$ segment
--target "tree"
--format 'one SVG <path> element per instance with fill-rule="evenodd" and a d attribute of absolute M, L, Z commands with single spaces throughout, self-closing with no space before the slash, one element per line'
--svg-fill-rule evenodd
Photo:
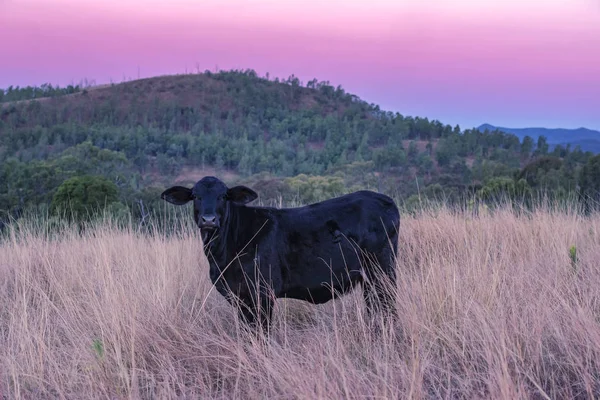
<path fill-rule="evenodd" d="M 312 203 L 343 194 L 345 189 L 343 180 L 337 176 L 307 176 L 302 174 L 291 178 L 287 178 L 283 181 L 290 187 L 291 192 L 297 195 L 302 203 Z"/>
<path fill-rule="evenodd" d="M 513 179 L 505 177 L 497 177 L 489 180 L 477 193 L 478 197 L 483 200 L 493 202 L 501 202 L 507 200 L 520 199 L 522 200 L 531 193 L 531 189 L 525 180 L 521 179 L 515 182 Z"/>
<path fill-rule="evenodd" d="M 547 138 L 542 135 L 538 137 L 537 146 L 535 153 L 538 155 L 544 155 L 548 153 L 548 149 L 549 147 L 547 142 Z"/>
<path fill-rule="evenodd" d="M 534 143 L 533 139 L 529 136 L 525 136 L 522 143 L 521 148 L 521 154 L 524 155 L 530 155 L 533 150 L 534 144 Z"/>
<path fill-rule="evenodd" d="M 587 211 L 597 207 L 600 202 L 600 154 L 593 157 L 591 157 L 583 167 L 581 171 L 579 180 L 580 192 L 580 198 L 584 203 Z"/>
<path fill-rule="evenodd" d="M 63 182 L 58 188 L 52 199 L 51 210 L 54 214 L 63 215 L 70 219 L 81 220 L 87 217 L 92 217 L 97 215 L 105 208 L 111 206 L 115 207 L 114 203 L 118 203 L 118 192 L 115 184 L 103 177 L 86 175 L 70 178 Z"/>
<path fill-rule="evenodd" d="M 541 178 L 552 170 L 557 170 L 561 168 L 563 164 L 562 160 L 556 157 L 548 156 L 543 156 L 527 164 L 518 174 L 517 179 L 525 179 L 528 184 L 533 188 L 537 188 L 541 184 L 540 179 Z"/>

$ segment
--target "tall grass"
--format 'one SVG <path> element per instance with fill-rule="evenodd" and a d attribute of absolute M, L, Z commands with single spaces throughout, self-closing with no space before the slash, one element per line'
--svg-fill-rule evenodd
<path fill-rule="evenodd" d="M 600 397 L 600 215 L 582 216 L 574 210 L 541 208 L 531 213 L 518 213 L 508 207 L 478 213 L 456 212 L 444 208 L 402 216 L 397 291 L 398 319 L 393 327 L 376 329 L 366 320 L 361 290 L 320 307 L 292 300 L 277 300 L 272 335 L 265 343 L 242 330 L 233 309 L 211 286 L 198 232 L 183 223 L 179 234 L 143 233 L 107 222 L 82 230 L 66 226 L 57 234 L 44 228 L 44 222 L 24 224 L 10 231 L 0 244 L 0 397 L 15 398 L 267 398 L 271 399 L 360 398 L 587 398 Z"/>

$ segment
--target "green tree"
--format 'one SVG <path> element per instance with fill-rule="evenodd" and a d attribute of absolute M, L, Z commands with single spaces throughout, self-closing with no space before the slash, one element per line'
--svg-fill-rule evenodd
<path fill-rule="evenodd" d="M 525 179 L 532 188 L 536 188 L 542 184 L 543 177 L 548 174 L 552 170 L 558 170 L 563 166 L 563 162 L 560 158 L 551 156 L 543 156 L 545 157 L 540 157 L 529 163 L 519 172 L 517 179 Z"/>
<path fill-rule="evenodd" d="M 54 214 L 64 215 L 68 218 L 73 218 L 77 220 L 95 216 L 107 207 L 117 207 L 118 199 L 118 192 L 115 184 L 103 177 L 86 175 L 70 178 L 63 182 L 58 188 L 52 199 L 51 210 Z"/>
<path fill-rule="evenodd" d="M 590 158 L 581 170 L 579 180 L 580 192 L 580 197 L 588 211 L 593 208 L 597 208 L 600 203 L 600 154 Z"/>
<path fill-rule="evenodd" d="M 535 149 L 535 154 L 540 155 L 546 155 L 548 152 L 549 146 L 547 142 L 547 138 L 542 135 L 538 137 L 537 146 L 536 151 Z"/>
<path fill-rule="evenodd" d="M 484 200 L 492 202 L 500 202 L 506 200 L 523 199 L 531 193 L 531 189 L 525 180 L 521 179 L 516 182 L 513 179 L 505 177 L 497 177 L 489 180 L 477 193 L 478 197 Z"/>
<path fill-rule="evenodd" d="M 521 147 L 521 154 L 524 155 L 530 155 L 533 150 L 534 144 L 534 143 L 533 139 L 529 136 L 525 136 L 523 139 Z"/>
<path fill-rule="evenodd" d="M 345 189 L 345 185 L 341 177 L 335 176 L 307 176 L 302 174 L 291 178 L 287 178 L 283 181 L 290 187 L 291 193 L 299 197 L 300 201 L 304 203 L 312 203 L 343 194 Z"/>

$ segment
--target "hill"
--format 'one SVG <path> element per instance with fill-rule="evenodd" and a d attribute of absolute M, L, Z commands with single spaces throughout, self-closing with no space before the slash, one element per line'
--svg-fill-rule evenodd
<path fill-rule="evenodd" d="M 161 212 L 159 193 L 167 185 L 192 183 L 205 174 L 223 176 L 227 183 L 247 183 L 260 193 L 259 203 L 306 203 L 358 189 L 374 189 L 391 195 L 408 207 L 428 198 L 442 197 L 451 202 L 482 190 L 486 197 L 494 196 L 497 191 L 515 191 L 518 177 L 520 191 L 547 190 L 567 192 L 578 186 L 579 171 L 592 155 L 578 150 L 535 148 L 530 141 L 499 131 L 462 130 L 435 120 L 384 111 L 337 86 L 314 79 L 304 84 L 292 75 L 286 79 L 260 77 L 252 70 L 157 77 L 96 87 L 43 90 L 11 88 L 10 101 L 0 102 L 0 220 L 8 215 L 18 216 L 26 210 L 44 211 L 53 208 L 52 201 L 58 187 L 69 178 L 101 175 L 115 186 L 118 196 L 117 209 L 140 218 L 149 211 Z M 536 161 L 545 156 L 556 158 L 558 162 Z"/>
<path fill-rule="evenodd" d="M 546 137 L 548 144 L 552 147 L 559 145 L 565 147 L 570 144 L 572 149 L 578 146 L 584 151 L 590 151 L 594 153 L 600 153 L 600 131 L 592 130 L 586 128 L 570 129 L 527 128 L 512 128 L 498 127 L 488 124 L 483 124 L 477 128 L 481 131 L 492 131 L 497 130 L 516 135 L 521 141 L 524 137 L 528 136 L 536 140 L 541 136 Z"/>

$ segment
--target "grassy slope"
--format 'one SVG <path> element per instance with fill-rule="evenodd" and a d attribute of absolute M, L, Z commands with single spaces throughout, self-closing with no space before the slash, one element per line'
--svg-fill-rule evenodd
<path fill-rule="evenodd" d="M 516 216 L 510 211 L 472 216 L 443 212 L 403 218 L 400 246 L 398 293 L 399 322 L 392 331 L 377 335 L 362 321 L 362 296 L 358 292 L 322 306 L 278 300 L 275 314 L 276 328 L 268 348 L 239 332 L 233 311 L 220 295 L 211 290 L 205 257 L 200 256 L 200 237 L 192 230 L 184 229 L 180 237 L 145 236 L 107 226 L 82 233 L 68 232 L 50 239 L 34 226 L 0 244 L 0 393 L 11 398 L 130 398 L 171 398 L 176 396 L 209 398 L 353 398 L 363 396 L 385 398 L 543 398 L 595 397 L 599 395 L 600 325 L 600 215 L 584 218 L 573 213 L 540 211 L 531 218 Z M 577 245 L 579 261 L 576 272 L 569 261 L 569 246 Z"/>
<path fill-rule="evenodd" d="M 208 116 L 216 106 L 220 111 L 222 120 L 230 113 L 235 122 L 240 115 L 247 113 L 250 108 L 261 107 L 262 103 L 257 103 L 257 99 L 268 103 L 276 99 L 276 105 L 282 109 L 294 111 L 314 111 L 317 115 L 341 117 L 351 106 L 364 119 L 372 119 L 373 106 L 355 96 L 332 99 L 319 90 L 302 86 L 297 86 L 255 77 L 231 77 L 231 81 L 217 74 L 199 74 L 167 75 L 141 79 L 115 84 L 94 86 L 72 94 L 32 100 L 41 104 L 40 109 L 52 116 L 59 115 L 51 123 L 74 121 L 86 125 L 105 122 L 98 110 L 104 107 L 115 108 L 112 124 L 121 125 L 149 122 L 156 123 L 163 115 L 154 116 L 151 111 L 157 103 L 170 104 L 181 112 L 193 112 Z M 33 102 L 31 100 L 0 103 L 0 120 L 6 120 L 11 112 L 11 107 Z M 33 118 L 22 122 L 20 129 L 33 129 L 39 121 Z M 417 138 L 413 140 L 420 152 L 424 152 L 428 141 Z M 311 149 L 322 149 L 325 144 L 321 141 L 307 143 Z M 432 145 L 435 153 L 439 139 L 432 139 Z M 188 132 L 190 126 L 177 129 L 177 132 Z M 411 140 L 403 140 L 403 146 L 407 150 Z M 263 137 L 268 140 L 271 134 L 266 130 Z M 434 169 L 438 169 L 437 160 L 433 158 Z M 209 132 L 211 127 L 203 127 Z M 372 149 L 383 146 L 371 146 Z M 228 171 L 235 175 L 237 171 Z"/>
<path fill-rule="evenodd" d="M 102 121 L 97 119 L 96 109 L 106 102 L 110 102 L 117 109 L 116 120 L 123 121 L 130 116 L 132 104 L 135 106 L 140 119 L 157 101 L 169 103 L 181 108 L 193 108 L 201 112 L 211 110 L 216 104 L 223 113 L 231 112 L 235 114 L 241 111 L 239 106 L 250 107 L 257 94 L 263 97 L 276 97 L 281 107 L 292 110 L 311 109 L 318 105 L 324 114 L 331 113 L 341 114 L 350 103 L 332 100 L 317 90 L 262 79 L 246 77 L 249 86 L 238 86 L 240 81 L 229 82 L 225 79 L 216 78 L 214 74 L 185 74 L 161 76 L 130 81 L 117 84 L 95 86 L 73 94 L 37 99 L 45 111 L 78 110 L 74 115 L 62 114 L 61 118 L 72 118 L 81 123 L 89 124 Z M 0 103 L 1 116 L 5 118 L 13 105 L 31 102 L 29 99 L 24 101 Z M 364 110 L 365 118 L 369 117 L 370 106 L 362 101 L 361 106 Z"/>

